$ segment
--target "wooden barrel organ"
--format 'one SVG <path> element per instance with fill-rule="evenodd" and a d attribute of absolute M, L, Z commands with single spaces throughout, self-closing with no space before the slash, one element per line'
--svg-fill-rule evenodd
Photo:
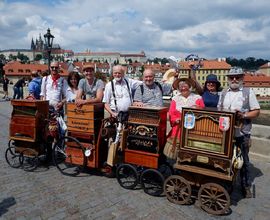
<path fill-rule="evenodd" d="M 126 147 L 124 151 L 124 162 L 137 165 L 156 169 L 158 166 L 158 162 L 160 154 L 163 150 L 164 146 L 166 142 L 166 132 L 167 112 L 167 108 L 163 107 L 129 107 L 128 131 Z"/>
<path fill-rule="evenodd" d="M 44 137 L 44 132 L 47 124 L 45 119 L 48 119 L 48 101 L 34 100 L 15 100 L 15 99 L 10 101 L 13 108 L 10 122 L 9 135 L 11 140 L 15 141 L 16 145 L 16 151 L 22 151 L 26 152 L 25 149 L 30 147 L 36 154 L 36 156 L 44 152 L 40 145 L 43 141 Z"/>
<path fill-rule="evenodd" d="M 106 160 L 101 158 L 105 156 L 99 151 L 98 144 L 98 139 L 100 127 L 102 123 L 104 116 L 104 107 L 103 103 L 86 104 L 81 107 L 77 107 L 74 103 L 67 103 L 67 123 L 68 135 L 76 138 L 82 144 L 84 148 L 91 150 L 91 155 L 87 158 L 87 162 L 86 166 L 92 168 L 102 167 L 102 161 Z M 67 146 L 66 152 L 73 155 L 73 161 L 66 161 L 75 164 L 82 165 L 83 161 L 82 155 L 80 150 L 73 147 L 74 143 L 70 142 L 66 145 L 71 147 L 69 149 Z"/>

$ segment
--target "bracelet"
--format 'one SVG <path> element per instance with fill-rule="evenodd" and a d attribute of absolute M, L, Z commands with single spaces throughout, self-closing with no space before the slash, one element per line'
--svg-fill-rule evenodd
<path fill-rule="evenodd" d="M 247 112 L 245 112 L 243 116 L 244 119 L 248 118 L 247 117 Z"/>

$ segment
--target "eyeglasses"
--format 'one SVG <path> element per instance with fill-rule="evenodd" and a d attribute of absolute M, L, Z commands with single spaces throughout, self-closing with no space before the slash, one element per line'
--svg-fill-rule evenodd
<path fill-rule="evenodd" d="M 51 69 L 54 70 L 58 70 L 59 68 L 60 67 L 51 66 Z"/>

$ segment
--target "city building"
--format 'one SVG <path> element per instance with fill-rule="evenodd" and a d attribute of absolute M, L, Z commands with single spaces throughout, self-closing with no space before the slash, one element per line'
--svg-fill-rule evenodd
<path fill-rule="evenodd" d="M 264 75 L 270 76 L 270 62 L 267 62 L 267 63 L 261 66 L 260 66 L 259 70 L 260 72 L 266 74 Z"/>
<path fill-rule="evenodd" d="M 17 61 L 11 61 L 6 64 L 5 65 L 3 68 L 7 77 L 8 77 L 11 83 L 14 83 L 19 79 L 23 77 L 27 78 L 25 79 L 30 79 L 31 73 L 32 71 L 36 71 L 40 73 L 42 73 L 48 70 L 48 65 L 42 64 L 23 64 Z M 61 63 L 61 70 L 60 74 L 64 76 L 67 76 L 68 74 L 67 68 L 68 68 L 67 64 L 63 63 Z"/>

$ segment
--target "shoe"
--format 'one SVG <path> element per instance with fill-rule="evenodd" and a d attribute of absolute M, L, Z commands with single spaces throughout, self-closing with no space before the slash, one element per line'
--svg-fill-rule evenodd
<path fill-rule="evenodd" d="M 251 187 L 245 187 L 244 190 L 244 197 L 247 198 L 252 198 L 252 194 L 250 188 Z"/>

